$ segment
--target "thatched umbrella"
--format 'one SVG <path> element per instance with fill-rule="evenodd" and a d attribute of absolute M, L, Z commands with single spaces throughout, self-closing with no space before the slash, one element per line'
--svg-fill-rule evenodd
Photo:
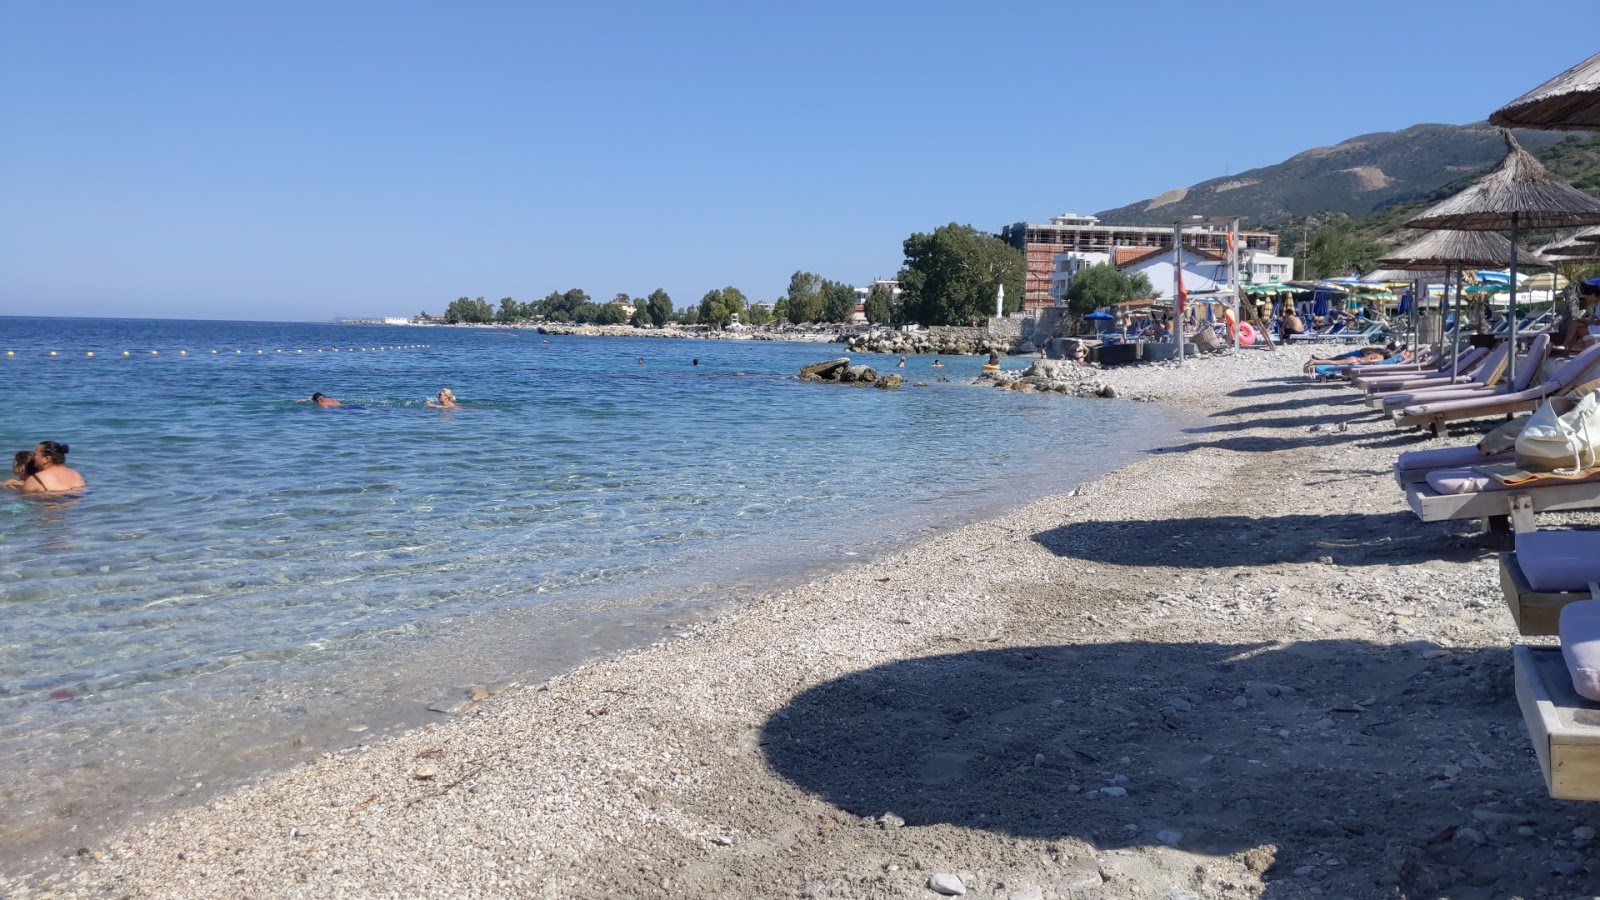
<path fill-rule="evenodd" d="M 1446 299 L 1450 297 L 1450 275 L 1468 267 L 1496 267 L 1511 260 L 1513 249 L 1510 241 L 1495 232 L 1442 229 L 1433 231 L 1410 243 L 1393 251 L 1378 261 L 1380 265 L 1416 272 L 1432 272 L 1444 268 Z M 1458 374 L 1460 319 L 1460 286 L 1458 282 L 1451 310 L 1456 326 L 1456 339 L 1452 343 L 1452 377 Z"/>
<path fill-rule="evenodd" d="M 1553 176 L 1533 157 L 1521 148 L 1509 131 L 1501 130 L 1508 148 L 1508 155 L 1497 168 L 1458 194 L 1437 204 L 1405 224 L 1409 227 L 1424 229 L 1456 229 L 1474 231 L 1510 230 L 1510 282 L 1514 289 L 1517 282 L 1518 253 L 1516 247 L 1519 228 L 1553 228 L 1600 225 L 1600 200 L 1566 184 Z M 1516 308 L 1512 293 L 1510 345 L 1514 352 L 1516 345 Z M 1515 380 L 1515 354 L 1511 352 L 1508 378 Z"/>
<path fill-rule="evenodd" d="M 1490 125 L 1555 130 L 1600 131 L 1600 54 L 1596 54 L 1513 101 L 1489 116 Z"/>

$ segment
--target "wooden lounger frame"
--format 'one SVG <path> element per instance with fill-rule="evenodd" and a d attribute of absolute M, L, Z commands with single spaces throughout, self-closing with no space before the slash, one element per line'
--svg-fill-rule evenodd
<path fill-rule="evenodd" d="M 1538 512 L 1584 510 L 1600 508 L 1600 480 L 1574 483 L 1546 482 L 1527 487 L 1455 494 L 1441 494 L 1424 481 L 1406 485 L 1407 503 L 1421 520 L 1427 522 L 1508 517 L 1513 532 L 1535 531 L 1534 516 Z"/>
<path fill-rule="evenodd" d="M 1576 591 L 1542 592 L 1533 589 L 1519 565 L 1515 551 L 1498 553 L 1500 580 L 1502 589 L 1520 634 L 1531 636 L 1557 635 L 1560 611 L 1569 603 L 1596 598 L 1588 587 Z"/>
<path fill-rule="evenodd" d="M 1514 646 L 1513 650 L 1516 695 L 1534 747 L 1547 789 L 1554 799 L 1600 801 L 1600 706 L 1576 695 L 1560 649 Z"/>

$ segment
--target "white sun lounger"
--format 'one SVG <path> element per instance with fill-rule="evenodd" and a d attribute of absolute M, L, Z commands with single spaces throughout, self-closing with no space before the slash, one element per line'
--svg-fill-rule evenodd
<path fill-rule="evenodd" d="M 1600 509 L 1600 471 L 1581 481 L 1549 480 L 1529 485 L 1510 487 L 1471 468 L 1432 470 L 1424 480 L 1406 484 L 1407 503 L 1423 522 L 1433 522 L 1483 518 L 1495 529 L 1508 520 L 1513 531 L 1522 532 L 1535 530 L 1534 515 L 1540 512 Z"/>
<path fill-rule="evenodd" d="M 1600 800 L 1600 706 L 1577 695 L 1560 649 L 1514 646 L 1513 651 L 1515 688 L 1519 706 L 1533 744 L 1547 789 L 1553 798 L 1568 800 Z"/>
<path fill-rule="evenodd" d="M 1593 585 L 1600 580 L 1600 531 L 1542 530 L 1517 534 L 1515 550 L 1498 554 L 1501 587 L 1514 619 L 1522 635 L 1557 635 L 1561 609 L 1573 602 L 1594 599 Z"/>

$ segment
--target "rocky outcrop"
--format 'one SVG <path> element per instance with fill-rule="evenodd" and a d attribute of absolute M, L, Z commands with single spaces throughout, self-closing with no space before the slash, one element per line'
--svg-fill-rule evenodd
<path fill-rule="evenodd" d="M 984 354 L 992 350 L 1004 354 L 1011 352 L 1013 341 L 984 335 L 978 329 L 931 329 L 926 331 L 906 332 L 883 332 L 872 335 L 858 335 L 849 339 L 846 345 L 847 351 L 855 353 L 865 352 L 900 355 L 942 355 L 946 356 Z"/>
<path fill-rule="evenodd" d="M 1021 392 L 1053 392 L 1076 397 L 1114 399 L 1122 396 L 1114 387 L 1103 380 L 1103 372 L 1097 367 L 1064 360 L 1039 360 L 1023 370 L 1010 372 L 986 372 L 979 376 L 978 383 L 989 383 L 996 387 Z M 1134 397 L 1125 399 L 1144 399 Z"/>
<path fill-rule="evenodd" d="M 849 357 L 841 357 L 807 365 L 800 370 L 801 380 L 872 386 L 887 390 L 898 389 L 903 382 L 901 376 L 894 374 L 881 375 L 869 366 L 859 364 L 851 365 Z"/>
<path fill-rule="evenodd" d="M 811 364 L 802 368 L 799 375 L 804 380 L 840 380 L 839 373 L 849 365 L 850 361 L 848 357 L 842 357 Z"/>

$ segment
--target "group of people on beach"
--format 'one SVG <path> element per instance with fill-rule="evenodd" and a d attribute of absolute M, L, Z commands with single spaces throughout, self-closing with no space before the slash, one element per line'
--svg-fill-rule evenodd
<path fill-rule="evenodd" d="M 69 451 L 69 444 L 53 441 L 42 441 L 32 450 L 23 450 L 15 453 L 13 463 L 14 478 L 5 481 L 2 487 L 27 493 L 66 493 L 76 491 L 86 487 L 86 481 L 78 472 L 66 465 L 66 457 Z"/>

